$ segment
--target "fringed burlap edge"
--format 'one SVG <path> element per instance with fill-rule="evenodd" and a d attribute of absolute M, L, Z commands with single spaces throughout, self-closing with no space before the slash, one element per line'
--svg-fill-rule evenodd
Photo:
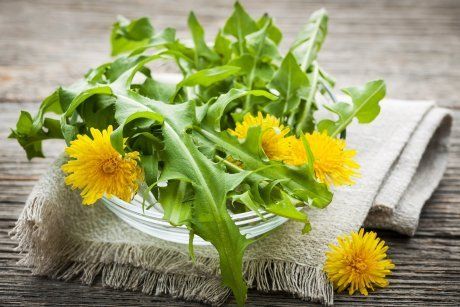
<path fill-rule="evenodd" d="M 51 233 L 49 229 L 40 225 L 49 213 L 45 204 L 49 200 L 47 195 L 42 195 L 38 192 L 32 192 L 23 211 L 10 235 L 18 244 L 17 249 L 23 256 L 19 263 L 30 268 L 33 274 L 66 281 L 79 278 L 84 284 L 91 285 L 100 275 L 102 285 L 117 289 L 139 291 L 147 294 L 160 295 L 168 295 L 174 298 L 205 303 L 212 305 L 223 305 L 230 295 L 230 291 L 222 287 L 218 274 L 208 275 L 179 274 L 172 271 L 175 265 L 185 261 L 184 256 L 174 251 L 161 249 L 151 246 L 146 248 L 149 255 L 155 255 L 155 259 L 149 258 L 149 262 L 154 267 L 162 269 L 160 271 L 140 265 L 141 261 L 138 254 L 131 245 L 100 242 L 76 242 L 61 234 Z M 251 287 L 264 292 L 282 291 L 290 293 L 303 300 L 319 302 L 325 305 L 333 305 L 333 288 L 322 269 L 279 260 L 257 260 L 246 260 L 244 266 L 245 278 Z M 197 259 L 200 264 L 210 264 L 217 259 Z M 65 221 L 57 220 L 56 223 L 65 229 Z M 118 263 L 117 259 L 123 259 L 123 263 Z"/>

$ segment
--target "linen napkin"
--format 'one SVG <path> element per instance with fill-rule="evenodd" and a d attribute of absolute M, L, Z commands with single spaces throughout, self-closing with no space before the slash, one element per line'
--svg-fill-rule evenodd
<path fill-rule="evenodd" d="M 354 186 L 337 188 L 332 203 L 325 209 L 306 209 L 311 219 L 312 231 L 306 235 L 301 234 L 302 224 L 293 222 L 288 222 L 269 235 L 258 241 L 246 251 L 244 265 L 245 277 L 250 286 L 261 291 L 285 291 L 305 300 L 317 301 L 329 305 L 333 304 L 333 288 L 322 269 L 329 243 L 335 242 L 337 236 L 358 229 L 363 225 L 392 229 L 408 234 L 414 234 L 422 206 L 439 182 L 445 167 L 447 158 L 447 141 L 450 132 L 451 116 L 447 110 L 438 108 L 432 102 L 387 100 L 382 103 L 382 110 L 377 120 L 368 125 L 352 125 L 348 130 L 348 146 L 357 150 L 357 160 L 361 166 L 361 177 Z M 78 192 L 70 190 L 64 183 L 60 166 L 64 160 L 62 156 L 49 169 L 38 182 L 31 193 L 12 233 L 13 238 L 18 241 L 18 249 L 25 254 L 20 263 L 31 268 L 33 274 L 42 275 L 65 280 L 80 278 L 83 283 L 91 284 L 99 275 L 105 286 L 126 290 L 139 290 L 147 294 L 164 295 L 216 305 L 224 304 L 230 294 L 229 290 L 221 287 L 217 254 L 212 247 L 195 247 L 196 263 L 189 260 L 187 246 L 168 242 L 149 236 L 132 228 L 120 220 L 100 203 L 93 206 L 82 206 Z"/>

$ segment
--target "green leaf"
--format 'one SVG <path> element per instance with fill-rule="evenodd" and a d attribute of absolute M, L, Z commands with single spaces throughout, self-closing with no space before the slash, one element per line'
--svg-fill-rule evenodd
<path fill-rule="evenodd" d="M 207 46 L 204 33 L 204 30 L 198 21 L 194 13 L 190 12 L 188 20 L 188 26 L 191 32 L 193 40 L 195 45 L 196 55 L 199 57 L 203 57 L 212 62 L 217 61 L 219 58 L 217 54 L 215 53 Z M 195 64 L 198 66 L 198 63 Z"/>
<path fill-rule="evenodd" d="M 257 30 L 257 24 L 241 5 L 239 2 L 235 2 L 234 6 L 234 10 L 230 18 L 226 22 L 224 26 L 224 32 L 231 35 L 240 40 L 244 39 L 244 36 Z"/>
<path fill-rule="evenodd" d="M 245 205 L 248 208 L 256 213 L 261 219 L 265 219 L 260 211 L 264 209 L 262 207 L 258 202 L 254 201 L 254 197 L 252 195 L 250 191 L 243 192 L 245 193 L 234 195 L 232 197 L 232 201 L 236 201 L 241 203 Z"/>
<path fill-rule="evenodd" d="M 253 56 L 249 54 L 242 54 L 244 55 L 240 56 L 234 58 L 227 63 L 227 65 L 239 67 L 240 71 L 239 70 L 238 75 L 248 75 L 254 65 L 255 61 L 254 56 Z"/>
<path fill-rule="evenodd" d="M 168 102 L 174 94 L 176 86 L 172 84 L 157 81 L 152 78 L 147 78 L 144 82 L 139 88 L 139 93 L 142 95 L 155 100 L 164 102 Z"/>
<path fill-rule="evenodd" d="M 185 59 L 184 55 L 178 52 L 171 50 L 167 50 L 145 57 L 139 57 L 139 60 L 136 61 L 135 64 L 130 67 L 125 67 L 120 75 L 117 76 L 116 80 L 112 80 L 112 83 L 118 86 L 126 89 L 130 88 L 134 78 L 137 72 L 142 71 L 145 67 L 146 64 L 151 62 L 160 60 L 181 59 Z"/>
<path fill-rule="evenodd" d="M 317 57 L 317 53 L 319 52 L 326 37 L 328 28 L 328 17 L 327 12 L 323 9 L 316 11 L 311 15 L 307 24 L 299 34 L 290 49 L 301 65 L 301 70 L 306 71 Z"/>
<path fill-rule="evenodd" d="M 151 36 L 149 43 L 135 48 L 129 55 L 130 57 L 142 54 L 146 51 L 150 49 L 161 49 L 174 50 L 178 52 L 191 51 L 189 48 L 187 48 L 176 40 L 176 30 L 172 28 L 166 28 L 152 37 Z"/>
<path fill-rule="evenodd" d="M 286 178 L 284 179 L 280 179 L 274 180 L 268 183 L 267 185 L 263 186 L 259 184 L 260 188 L 260 192 L 259 195 L 262 199 L 266 206 L 278 201 L 280 199 L 281 193 L 280 189 L 279 188 L 281 183 L 289 181 L 290 180 Z"/>
<path fill-rule="evenodd" d="M 268 20 L 265 25 L 259 30 L 246 36 L 246 45 L 248 49 L 248 52 L 255 56 L 256 62 L 260 59 L 265 62 L 279 60 L 280 56 L 278 49 L 276 45 L 269 37 L 268 31 L 271 25 L 271 20 Z"/>
<path fill-rule="evenodd" d="M 212 132 L 196 127 L 199 133 L 234 158 L 241 161 L 244 165 L 246 170 L 253 171 L 257 170 L 257 174 L 248 176 L 248 178 L 257 177 L 262 177 L 269 181 L 274 180 L 289 178 L 289 181 L 281 183 L 282 187 L 292 196 L 306 202 L 311 202 L 315 207 L 324 208 L 332 201 L 332 194 L 325 184 L 317 182 L 305 166 L 301 167 L 292 167 L 276 161 L 264 161 L 264 157 L 260 156 L 260 139 L 255 133 L 261 129 L 250 129 L 250 136 L 242 143 L 235 137 L 229 135 L 227 131 L 219 133 Z"/>
<path fill-rule="evenodd" d="M 66 111 L 63 117 L 67 117 L 71 116 L 78 106 L 84 102 L 92 96 L 97 94 L 106 95 L 111 95 L 112 91 L 110 87 L 103 85 L 99 85 L 101 86 L 97 86 L 90 88 L 89 88 L 83 91 L 77 96 L 73 99 Z"/>
<path fill-rule="evenodd" d="M 85 75 L 86 80 L 91 83 L 104 83 L 106 82 L 105 78 L 107 70 L 109 69 L 112 63 L 105 63 L 95 68 L 91 68 Z"/>
<path fill-rule="evenodd" d="M 275 89 L 280 93 L 280 97 L 278 101 L 272 102 L 268 109 L 273 111 L 277 117 L 281 117 L 285 115 L 295 114 L 297 112 L 300 102 L 300 91 L 309 86 L 309 82 L 305 73 L 300 68 L 296 60 L 292 54 L 288 53 L 281 63 L 281 67 L 276 73 L 269 85 L 271 88 Z"/>
<path fill-rule="evenodd" d="M 159 181 L 179 180 L 191 183 L 194 191 L 194 196 L 190 224 L 195 233 L 204 239 L 210 241 L 218 251 L 221 264 L 221 271 L 223 283 L 231 288 L 239 304 L 243 304 L 247 290 L 243 277 L 242 266 L 242 259 L 244 251 L 251 241 L 242 236 L 227 212 L 226 199 L 228 192 L 234 189 L 249 174 L 227 174 L 220 167 L 213 163 L 197 149 L 190 135 L 185 132 L 195 121 L 194 103 L 185 103 L 174 105 L 170 105 L 151 100 L 133 92 L 126 92 L 125 88 L 120 85 L 125 82 L 117 82 L 112 88 L 120 103 L 124 104 L 138 105 L 139 108 L 147 107 L 160 114 L 164 117 L 163 129 L 164 147 L 161 156 L 164 166 Z M 127 71 L 125 75 L 131 75 L 133 71 Z M 121 79 L 128 79 L 124 75 Z"/>
<path fill-rule="evenodd" d="M 40 119 L 45 113 L 52 112 L 56 114 L 60 114 L 63 112 L 62 107 L 60 103 L 60 99 L 59 95 L 62 90 L 63 89 L 59 88 L 49 96 L 46 98 L 44 100 L 40 106 L 37 117 Z"/>
<path fill-rule="evenodd" d="M 237 43 L 240 54 L 243 54 L 244 37 L 249 34 L 258 30 L 257 24 L 248 14 L 244 9 L 238 1 L 234 5 L 234 10 L 232 14 L 225 24 L 223 29 L 224 33 L 231 35 L 237 39 Z"/>
<path fill-rule="evenodd" d="M 253 88 L 255 79 L 258 74 L 259 66 L 259 62 L 268 62 L 277 60 L 280 57 L 277 46 L 268 38 L 268 30 L 271 24 L 271 20 L 267 20 L 264 26 L 260 30 L 246 36 L 246 43 L 248 51 L 252 56 L 252 62 L 248 64 L 249 70 L 247 77 L 247 88 L 251 91 Z M 255 106 L 251 102 L 251 97 L 247 96 L 245 103 L 244 110 L 247 112 L 252 112 L 255 110 Z"/>
<path fill-rule="evenodd" d="M 33 131 L 41 129 L 43 122 L 45 113 L 52 113 L 60 115 L 67 108 L 74 96 L 74 94 L 69 91 L 60 87 L 55 91 L 51 95 L 44 99 L 39 108 L 38 112 L 33 121 L 33 124 L 31 128 Z"/>
<path fill-rule="evenodd" d="M 301 137 L 300 137 L 306 153 L 307 157 L 307 164 L 306 164 L 308 172 L 309 172 L 310 176 L 314 177 L 314 156 L 311 150 L 310 144 L 309 143 L 305 136 L 305 134 L 302 134 Z"/>
<path fill-rule="evenodd" d="M 159 196 L 159 201 L 161 205 L 164 210 L 164 214 L 163 219 L 167 220 L 171 225 L 176 226 L 186 225 L 190 223 L 192 208 L 192 203 L 193 199 L 189 196 L 187 196 L 188 188 L 187 190 L 188 183 L 181 181 L 172 180 L 168 182 L 168 186 L 160 189 Z"/>
<path fill-rule="evenodd" d="M 214 51 L 218 54 L 219 54 L 222 60 L 222 63 L 227 63 L 229 60 L 231 56 L 232 52 L 232 44 L 230 39 L 225 36 L 220 29 L 215 38 L 214 45 Z"/>
<path fill-rule="evenodd" d="M 268 14 L 264 14 L 257 22 L 257 24 L 260 29 L 264 27 L 265 24 L 270 20 L 270 24 L 267 30 L 268 38 L 269 38 L 278 46 L 282 39 L 282 33 L 279 28 L 275 25 L 273 21 Z"/>
<path fill-rule="evenodd" d="M 251 242 L 242 235 L 230 217 L 226 205 L 226 195 L 230 191 L 227 184 L 221 184 L 231 180 L 231 175 L 227 174 L 217 167 L 195 148 L 189 135 L 177 132 L 165 121 L 163 133 L 165 140 L 164 160 L 165 164 L 161 179 L 166 180 L 187 178 L 193 184 L 195 195 L 192 213 L 191 224 L 196 234 L 213 244 L 219 253 L 221 272 L 223 283 L 231 288 L 239 305 L 242 305 L 246 297 L 247 287 L 243 279 L 242 262 L 244 251 Z"/>
<path fill-rule="evenodd" d="M 128 104 L 117 105 L 115 115 L 119 124 L 118 128 L 111 133 L 111 141 L 112 145 L 115 149 L 121 153 L 124 153 L 123 142 L 123 131 L 125 126 L 131 122 L 137 119 L 143 118 L 144 119 L 149 119 L 156 122 L 160 125 L 163 121 L 163 116 L 147 108 L 143 111 L 139 111 L 140 108 L 133 108 Z"/>
<path fill-rule="evenodd" d="M 158 156 L 155 152 L 150 155 L 141 155 L 140 158 L 140 163 L 144 172 L 144 177 L 146 182 L 148 186 L 150 186 L 156 182 L 157 182 L 159 174 L 158 163 Z"/>
<path fill-rule="evenodd" d="M 110 125 L 114 125 L 116 124 L 114 116 L 116 100 L 115 96 L 103 95 L 93 95 L 77 108 L 77 111 L 82 120 L 87 126 L 95 128 L 101 130 L 106 128 Z"/>
<path fill-rule="evenodd" d="M 231 288 L 239 305 L 244 304 L 247 288 L 243 276 L 243 255 L 248 245 L 253 242 L 242 235 L 228 212 L 232 200 L 235 212 L 252 210 L 259 214 L 267 207 L 272 213 L 305 223 L 304 232 L 310 228 L 306 214 L 297 210 L 296 206 L 312 206 L 323 208 L 331 202 L 332 195 L 327 186 L 317 181 L 312 168 L 313 160 L 309 145 L 303 134 L 314 129 L 313 113 L 316 109 L 316 97 L 321 94 L 327 98 L 335 81 L 325 73 L 316 60 L 327 31 L 327 16 L 323 10 L 315 13 L 284 59 L 279 56 L 278 48 L 282 35 L 269 16 L 264 14 L 256 23 L 237 1 L 232 15 L 218 33 L 212 47 L 207 45 L 204 30 L 192 12 L 188 22 L 194 46 L 190 47 L 176 38 L 175 30 L 169 27 L 156 34 L 147 17 L 130 21 L 122 18 L 114 25 L 111 37 L 113 55 L 128 53 L 89 71 L 82 80 L 69 87 L 61 88 L 44 100 L 36 116 L 23 111 L 10 137 L 16 138 L 26 151 L 28 157 L 43 156 L 42 141 L 51 138 L 64 138 L 68 143 L 79 134 L 85 134 L 93 127 L 104 130 L 110 124 L 116 128 L 112 138 L 113 145 L 122 153 L 124 138 L 126 151 L 138 151 L 145 181 L 140 185 L 143 192 L 151 191 L 163 206 L 166 220 L 175 225 L 185 225 L 190 231 L 190 255 L 193 259 L 193 238 L 195 234 L 212 243 L 218 251 L 223 284 Z M 296 167 L 269 160 L 262 146 L 262 129 L 256 126 L 249 129 L 245 140 L 240 140 L 223 130 L 232 127 L 246 114 L 263 110 L 278 117 L 302 138 L 309 160 L 305 165 Z M 324 120 L 317 125 L 316 130 L 340 131 L 356 117 L 361 122 L 372 121 L 378 113 L 378 102 L 384 94 L 378 86 L 370 84 L 363 89 L 350 88 L 343 91 L 352 98 L 353 104 L 338 103 L 328 109 L 339 116 L 337 120 Z M 166 60 L 175 63 L 185 79 L 175 87 L 154 80 L 147 64 L 157 60 Z M 51 112 L 60 115 L 61 121 L 47 117 Z M 167 186 L 156 186 L 158 181 L 168 181 Z"/>
<path fill-rule="evenodd" d="M 282 200 L 265 207 L 266 211 L 273 213 L 277 215 L 297 221 L 304 223 L 306 224 L 302 232 L 304 233 L 309 232 L 311 228 L 309 220 L 307 215 L 304 211 L 299 211 L 286 194 L 282 193 Z"/>
<path fill-rule="evenodd" d="M 27 111 L 21 111 L 16 127 L 9 136 L 9 138 L 15 138 L 25 151 L 29 160 L 35 157 L 44 157 L 42 150 L 42 141 L 49 139 L 62 139 L 63 137 L 61 130 L 59 121 L 54 119 L 46 118 L 43 120 L 43 124 L 38 130 L 34 129 L 32 116 Z"/>
<path fill-rule="evenodd" d="M 267 161 L 269 160 L 262 146 L 262 128 L 259 126 L 251 126 L 248 130 L 246 137 L 241 143 L 241 147 L 245 149 L 248 153 L 257 158 L 261 161 Z M 259 168 L 263 168 L 262 164 Z M 252 170 L 256 170 L 252 167 L 251 168 Z"/>
<path fill-rule="evenodd" d="M 153 26 L 151 24 L 149 19 L 145 17 L 137 19 L 131 21 L 121 16 L 120 16 L 118 21 L 113 25 L 111 37 L 112 56 L 120 55 L 119 54 L 132 51 L 140 47 L 145 46 L 149 44 L 154 32 Z"/>
<path fill-rule="evenodd" d="M 274 100 L 278 97 L 268 92 L 260 90 L 255 90 L 249 91 L 237 89 L 231 89 L 229 92 L 221 95 L 219 97 L 208 109 L 205 119 L 205 123 L 217 131 L 221 131 L 220 122 L 226 108 L 231 102 L 237 99 L 248 95 L 261 96 L 265 97 L 271 100 Z"/>
<path fill-rule="evenodd" d="M 321 130 L 327 130 L 330 136 L 335 136 L 340 133 L 352 122 L 353 118 L 357 118 L 359 123 L 370 123 L 377 117 L 380 112 L 380 107 L 379 102 L 385 97 L 386 91 L 385 81 L 381 80 L 377 80 L 366 83 L 363 87 L 353 87 L 342 89 L 344 93 L 351 97 L 352 103 L 339 102 L 326 108 L 335 113 L 339 116 L 338 121 L 324 120 L 318 124 Z"/>
<path fill-rule="evenodd" d="M 213 84 L 224 80 L 235 75 L 240 69 L 239 67 L 226 65 L 224 66 L 218 66 L 211 68 L 201 70 L 191 75 L 184 79 L 178 84 L 177 84 L 175 93 L 170 100 L 172 103 L 179 92 L 183 87 L 200 85 L 206 87 L 207 87 Z"/>
<path fill-rule="evenodd" d="M 180 82 L 177 86 L 178 88 L 186 86 L 195 86 L 197 85 L 208 86 L 212 84 L 223 80 L 236 74 L 240 69 L 239 67 L 226 65 L 224 66 L 219 66 L 207 69 L 201 70 L 189 76 Z"/>
<path fill-rule="evenodd" d="M 146 58 L 138 56 L 132 57 L 121 56 L 113 62 L 104 68 L 104 74 L 106 78 L 109 82 L 113 82 L 118 79 L 119 76 L 129 69 L 135 66 L 140 62 L 144 60 Z"/>

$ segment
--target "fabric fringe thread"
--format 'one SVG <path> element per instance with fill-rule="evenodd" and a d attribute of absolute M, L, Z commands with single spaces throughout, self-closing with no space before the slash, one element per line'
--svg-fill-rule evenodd
<path fill-rule="evenodd" d="M 188 262 L 188 256 L 171 250 L 165 250 L 152 247 L 141 249 L 125 244 L 90 242 L 76 242 L 59 233 L 54 233 L 40 226 L 41 221 L 53 218 L 53 212 L 48 212 L 44 203 L 51 200 L 37 191 L 31 193 L 34 197 L 27 200 L 25 208 L 10 234 L 18 243 L 17 249 L 24 255 L 19 264 L 30 267 L 33 274 L 68 281 L 79 277 L 83 284 L 92 284 L 100 275 L 103 286 L 126 290 L 139 291 L 157 296 L 168 295 L 174 298 L 201 302 L 218 306 L 224 304 L 230 295 L 230 290 L 222 286 L 218 273 L 213 268 L 218 268 L 218 259 L 199 257 L 194 265 L 201 265 L 206 274 L 201 275 L 179 274 L 184 271 L 184 263 Z M 321 268 L 307 267 L 292 262 L 269 260 L 247 260 L 244 264 L 244 273 L 248 284 L 259 291 L 268 292 L 279 291 L 288 292 L 303 300 L 319 302 L 326 305 L 333 305 L 333 288 Z M 65 232 L 65 222 L 57 217 L 54 229 L 60 229 Z M 161 272 L 154 270 L 161 267 Z"/>

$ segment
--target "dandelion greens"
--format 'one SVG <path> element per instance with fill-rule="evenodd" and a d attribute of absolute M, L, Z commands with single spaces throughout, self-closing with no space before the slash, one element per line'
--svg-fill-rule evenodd
<path fill-rule="evenodd" d="M 49 139 L 65 139 L 72 164 L 63 168 L 74 180 L 70 184 L 92 195 L 90 203 L 104 193 L 127 199 L 135 193 L 138 185 L 146 186 L 163 207 L 166 220 L 175 226 L 185 225 L 191 232 L 190 250 L 193 255 L 193 235 L 199 236 L 213 245 L 219 254 L 222 283 L 231 289 L 239 306 L 244 304 L 248 288 L 243 275 L 243 256 L 247 247 L 254 241 L 241 234 L 231 217 L 231 210 L 237 206 L 260 213 L 266 211 L 304 224 L 304 234 L 316 225 L 309 222 L 306 208 L 325 208 L 332 200 L 331 184 L 352 184 L 351 177 L 357 174 L 357 164 L 352 161 L 354 151 L 345 149 L 345 141 L 337 138 L 355 118 L 360 123 L 372 122 L 380 111 L 379 103 L 385 95 L 385 83 L 381 80 L 369 82 L 363 86 L 342 89 L 351 101 L 331 102 L 330 93 L 335 81 L 319 66 L 317 57 L 327 34 L 328 18 L 326 10 L 315 11 L 286 54 L 279 51 L 282 33 L 268 14 L 254 20 L 237 1 L 231 15 L 210 44 L 207 40 L 205 30 L 193 12 L 188 17 L 191 41 L 186 43 L 177 38 L 174 29 L 155 30 L 149 18 L 130 20 L 122 17 L 114 24 L 110 38 L 113 60 L 89 70 L 83 79 L 68 87 L 60 87 L 43 101 L 36 116 L 23 110 L 9 137 L 17 139 L 29 158 L 43 157 L 42 141 Z M 85 150 L 98 143 L 106 146 L 112 160 L 101 162 L 101 170 L 87 170 L 106 179 L 107 185 L 91 185 L 78 179 L 78 172 L 85 170 L 76 148 Z M 172 62 L 181 74 L 180 80 L 174 83 L 161 81 L 152 62 Z M 118 170 L 129 164 L 131 170 L 136 162 L 140 172 L 130 177 Z M 131 190 L 125 192 L 118 182 L 109 182 L 115 175 L 124 180 L 140 180 L 126 184 Z M 320 109 L 330 111 L 330 119 L 317 119 L 315 112 Z M 91 191 L 91 187 L 108 190 Z"/>

